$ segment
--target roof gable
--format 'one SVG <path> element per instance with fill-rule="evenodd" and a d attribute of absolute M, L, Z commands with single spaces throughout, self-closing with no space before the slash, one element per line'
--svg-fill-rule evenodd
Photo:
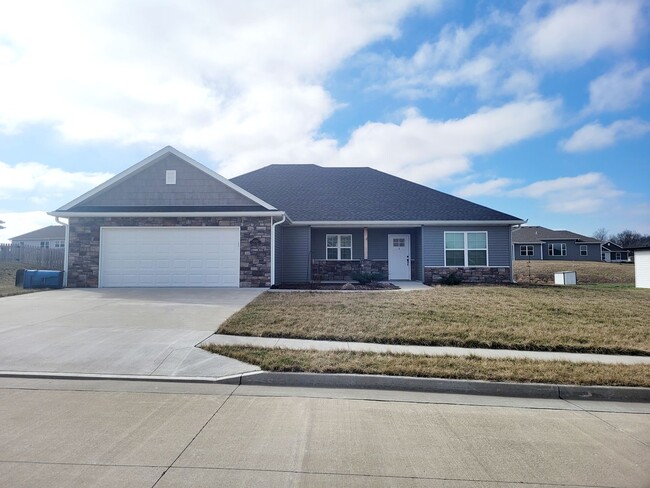
<path fill-rule="evenodd" d="M 193 212 L 202 208 L 242 210 L 274 210 L 272 206 L 175 149 L 168 146 L 62 207 L 57 211 L 85 211 L 92 212 L 121 209 L 133 211 L 145 209 L 159 211 L 164 208 L 182 209 L 191 207 Z M 175 172 L 175 184 L 167 184 L 166 176 L 169 171 Z"/>
<path fill-rule="evenodd" d="M 519 218 L 438 191 L 371 168 L 355 168 L 323 167 L 311 164 L 274 164 L 234 178 L 231 181 L 271 203 L 277 208 L 286 212 L 293 222 L 442 221 L 521 222 Z"/>

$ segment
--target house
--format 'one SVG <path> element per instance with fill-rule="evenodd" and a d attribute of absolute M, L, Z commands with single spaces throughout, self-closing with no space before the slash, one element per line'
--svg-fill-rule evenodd
<path fill-rule="evenodd" d="M 392 280 L 436 281 L 454 272 L 471 282 L 512 282 L 511 228 L 524 222 L 520 219 L 370 168 L 326 168 L 310 164 L 274 165 L 228 180 L 171 147 L 166 147 L 50 214 L 68 220 L 67 285 L 72 287 L 201 286 L 267 287 L 276 283 L 351 280 L 357 272 L 377 272 Z"/>
<path fill-rule="evenodd" d="M 650 288 L 650 246 L 646 246 L 644 247 L 639 247 L 633 248 L 634 252 L 635 278 L 635 284 L 636 288 Z"/>
<path fill-rule="evenodd" d="M 601 261 L 601 241 L 565 230 L 554 230 L 539 226 L 523 226 L 513 230 L 512 240 L 515 259 L 520 260 L 538 260 Z"/>
<path fill-rule="evenodd" d="M 65 248 L 65 226 L 61 225 L 52 225 L 21 235 L 8 239 L 15 245 L 46 248 Z"/>
<path fill-rule="evenodd" d="M 601 260 L 605 262 L 628 262 L 630 259 L 630 253 L 622 247 L 615 243 L 610 241 L 608 241 L 602 244 L 601 253 Z"/>

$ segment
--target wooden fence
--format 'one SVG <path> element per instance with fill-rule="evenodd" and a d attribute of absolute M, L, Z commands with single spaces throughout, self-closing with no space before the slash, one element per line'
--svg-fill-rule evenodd
<path fill-rule="evenodd" d="M 64 266 L 64 249 L 55 249 L 25 246 L 21 246 L 13 244 L 0 244 L 0 262 L 18 262 L 27 266 L 32 266 L 42 269 L 63 270 Z"/>

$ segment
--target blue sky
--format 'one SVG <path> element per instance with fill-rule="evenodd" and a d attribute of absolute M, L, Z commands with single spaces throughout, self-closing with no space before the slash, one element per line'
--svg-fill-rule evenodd
<path fill-rule="evenodd" d="M 55 209 L 168 144 L 172 145 L 229 178 L 271 163 L 314 163 L 329 166 L 370 166 L 520 217 L 532 224 L 589 234 L 603 226 L 613 233 L 628 228 L 650 234 L 650 4 L 642 1 L 537 1 L 519 2 L 395 0 L 377 1 L 253 1 L 240 4 L 213 1 L 175 2 L 154 1 L 36 2 L 5 2 L 0 20 L 0 219 L 6 222 L 0 241 L 54 222 L 45 212 Z"/>

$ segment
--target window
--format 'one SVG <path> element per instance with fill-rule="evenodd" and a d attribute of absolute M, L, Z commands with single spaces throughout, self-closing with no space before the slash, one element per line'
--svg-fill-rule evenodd
<path fill-rule="evenodd" d="M 616 260 L 620 261 L 622 258 L 622 253 L 620 252 L 616 252 L 615 255 L 615 260 Z"/>
<path fill-rule="evenodd" d="M 58 241 L 54 241 L 54 248 L 64 248 L 65 244 L 63 240 L 56 240 Z"/>
<path fill-rule="evenodd" d="M 393 238 L 393 247 L 405 247 L 405 238 Z"/>
<path fill-rule="evenodd" d="M 549 243 L 548 246 L 548 255 L 551 256 L 566 256 L 567 254 L 566 244 L 564 243 Z"/>
<path fill-rule="evenodd" d="M 445 266 L 487 266 L 487 232 L 445 232 Z"/>
<path fill-rule="evenodd" d="M 533 256 L 534 254 L 534 249 L 533 245 L 521 245 L 520 248 L 520 255 L 523 256 Z"/>
<path fill-rule="evenodd" d="M 326 234 L 326 258 L 329 260 L 352 260 L 352 234 L 342 234 L 338 235 L 330 234 Z"/>
<path fill-rule="evenodd" d="M 50 242 L 48 241 L 40 241 L 40 247 L 43 248 L 49 248 L 50 246 Z"/>
<path fill-rule="evenodd" d="M 580 245 L 580 256 L 587 256 L 588 254 L 588 246 L 586 245 Z"/>
<path fill-rule="evenodd" d="M 176 170 L 166 170 L 166 184 L 169 185 L 175 185 L 176 183 Z"/>

